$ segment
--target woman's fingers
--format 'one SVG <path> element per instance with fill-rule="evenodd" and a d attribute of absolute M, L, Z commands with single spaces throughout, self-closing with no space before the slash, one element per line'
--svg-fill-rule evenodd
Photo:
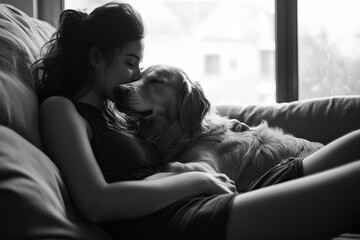
<path fill-rule="evenodd" d="M 235 182 L 232 180 L 226 175 L 222 173 L 216 173 L 212 175 L 220 182 L 220 186 L 221 185 L 229 190 L 231 191 L 229 192 L 236 192 L 236 189 Z"/>

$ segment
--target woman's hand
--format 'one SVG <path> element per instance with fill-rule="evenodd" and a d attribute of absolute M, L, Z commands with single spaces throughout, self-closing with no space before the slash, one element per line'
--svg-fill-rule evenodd
<path fill-rule="evenodd" d="M 228 177 L 228 176 L 222 173 L 204 173 L 208 179 L 209 188 L 207 194 L 211 195 L 216 194 L 220 194 L 233 193 L 237 192 L 236 189 L 235 182 Z"/>

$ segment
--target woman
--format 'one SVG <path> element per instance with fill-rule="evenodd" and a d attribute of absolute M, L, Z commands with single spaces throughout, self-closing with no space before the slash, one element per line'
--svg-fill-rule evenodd
<path fill-rule="evenodd" d="M 110 3 L 95 9 L 90 15 L 72 10 L 65 10 L 60 17 L 59 29 L 50 42 L 48 50 L 34 70 L 43 72 L 39 95 L 41 103 L 41 132 L 46 151 L 62 173 L 74 203 L 83 215 L 90 220 L 98 223 L 116 239 L 126 236 L 126 239 L 309 239 L 325 239 L 336 235 L 358 223 L 360 218 L 360 150 L 360 131 L 353 132 L 333 142 L 314 154 L 302 160 L 291 160 L 271 170 L 270 175 L 283 171 L 292 173 L 290 178 L 283 175 L 277 180 L 288 182 L 240 194 L 236 193 L 233 182 L 223 175 L 194 172 L 178 174 L 160 173 L 152 164 L 161 158 L 154 147 L 137 136 L 134 121 L 117 112 L 112 105 L 114 86 L 136 80 L 141 76 L 139 65 L 143 57 L 144 43 L 144 28 L 140 15 L 130 5 L 122 3 Z M 299 178 L 292 181 L 286 181 L 292 178 Z M 139 181 L 148 177 L 152 179 Z"/>

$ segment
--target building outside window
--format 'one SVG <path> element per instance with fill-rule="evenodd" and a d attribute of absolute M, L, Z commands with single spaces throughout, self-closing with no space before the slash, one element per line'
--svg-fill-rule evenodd
<path fill-rule="evenodd" d="M 221 73 L 220 66 L 220 57 L 217 55 L 205 55 L 205 74 L 210 75 L 218 75 Z"/>

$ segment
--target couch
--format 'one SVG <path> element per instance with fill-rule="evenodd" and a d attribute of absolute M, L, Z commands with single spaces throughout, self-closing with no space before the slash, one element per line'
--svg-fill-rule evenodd
<path fill-rule="evenodd" d="M 0 239 L 110 239 L 110 237 L 95 224 L 88 221 L 79 213 L 72 203 L 64 181 L 58 169 L 43 151 L 39 130 L 39 119 L 38 115 L 39 105 L 35 90 L 38 83 L 30 77 L 29 70 L 30 65 L 37 59 L 41 48 L 55 30 L 50 24 L 30 17 L 18 9 L 10 5 L 0 4 Z M 332 140 L 348 132 L 360 128 L 360 96 L 339 96 L 333 97 L 305 100 L 279 104 L 246 106 L 238 105 L 218 105 L 221 114 L 238 119 L 250 125 L 255 125 L 263 119 L 267 119 L 270 125 L 282 127 L 288 132 L 300 137 L 326 144 Z M 336 239 L 356 239 L 360 235 L 344 233 Z"/>

